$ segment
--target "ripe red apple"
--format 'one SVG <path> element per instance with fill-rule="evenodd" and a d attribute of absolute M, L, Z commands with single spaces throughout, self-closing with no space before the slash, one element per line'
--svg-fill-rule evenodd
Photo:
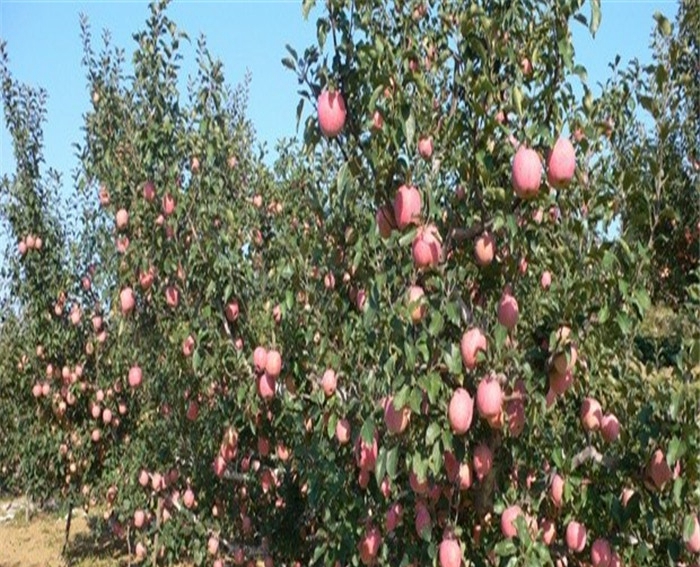
<path fill-rule="evenodd" d="M 567 526 L 565 538 L 567 546 L 570 550 L 580 553 L 585 548 L 587 539 L 587 531 L 584 525 L 575 521 L 571 521 Z"/>
<path fill-rule="evenodd" d="M 165 294 L 166 301 L 167 305 L 173 308 L 177 307 L 179 303 L 179 290 L 174 286 L 170 285 L 166 287 Z"/>
<path fill-rule="evenodd" d="M 265 371 L 271 378 L 276 379 L 280 375 L 282 364 L 282 360 L 279 351 L 273 349 L 269 351 L 268 350 L 267 354 L 265 366 Z"/>
<path fill-rule="evenodd" d="M 545 545 L 550 546 L 556 538 L 556 525 L 554 521 L 548 518 L 544 518 L 540 523 L 540 529 L 542 532 L 542 538 Z"/>
<path fill-rule="evenodd" d="M 471 425 L 473 417 L 474 401 L 467 390 L 463 388 L 458 388 L 453 394 L 450 401 L 448 409 L 448 416 L 451 427 L 454 432 L 459 435 L 466 433 L 469 429 Z"/>
<path fill-rule="evenodd" d="M 515 154 L 512 166 L 512 185 L 515 191 L 516 195 L 523 199 L 529 199 L 537 196 L 541 184 L 542 168 L 542 164 L 538 155 L 535 151 L 522 145 Z"/>
<path fill-rule="evenodd" d="M 515 523 L 516 519 L 521 516 L 524 516 L 522 509 L 517 505 L 511 505 L 505 509 L 501 515 L 500 526 L 501 524 L 501 531 L 504 537 L 509 538 L 514 538 L 517 534 L 517 529 Z"/>
<path fill-rule="evenodd" d="M 382 129 L 383 128 L 384 120 L 380 112 L 376 110 L 373 114 L 372 121 L 372 128 L 377 131 Z"/>
<path fill-rule="evenodd" d="M 459 542 L 451 538 L 446 538 L 440 543 L 439 550 L 439 559 L 441 567 L 460 567 L 462 560 L 462 551 Z"/>
<path fill-rule="evenodd" d="M 518 437 L 523 432 L 525 424 L 525 409 L 524 402 L 518 399 L 508 400 L 506 407 L 506 415 L 508 422 L 508 429 L 512 437 Z"/>
<path fill-rule="evenodd" d="M 338 136 L 343 129 L 346 121 L 347 113 L 345 102 L 341 93 L 337 91 L 331 92 L 325 89 L 320 95 L 318 99 L 318 118 L 320 130 L 325 137 L 330 138 Z"/>
<path fill-rule="evenodd" d="M 138 366 L 132 366 L 129 371 L 128 376 L 128 383 L 131 388 L 137 388 L 142 382 L 142 369 Z"/>
<path fill-rule="evenodd" d="M 471 464 L 467 462 L 468 463 L 461 463 L 459 467 L 458 479 L 459 483 L 459 488 L 463 491 L 467 490 L 471 487 L 472 483 L 472 471 Z"/>
<path fill-rule="evenodd" d="M 476 239 L 474 246 L 474 254 L 478 265 L 483 266 L 487 266 L 493 261 L 495 254 L 495 240 L 493 236 L 490 232 L 484 232 Z"/>
<path fill-rule="evenodd" d="M 422 538 L 424 530 L 429 532 L 431 526 L 431 520 L 430 513 L 424 501 L 418 500 L 415 507 L 415 513 L 414 526 L 417 534 Z"/>
<path fill-rule="evenodd" d="M 393 208 L 388 205 L 384 205 L 378 209 L 376 215 L 376 221 L 379 233 L 382 238 L 385 239 L 389 238 L 396 225 Z"/>
<path fill-rule="evenodd" d="M 192 173 L 195 174 L 199 173 L 200 169 L 200 161 L 198 157 L 196 156 L 192 156 L 190 164 L 190 168 Z"/>
<path fill-rule="evenodd" d="M 422 287 L 415 285 L 408 288 L 408 305 L 411 312 L 411 319 L 414 324 L 419 323 L 425 315 L 427 310 L 427 306 L 423 299 L 425 294 Z"/>
<path fill-rule="evenodd" d="M 521 60 L 521 69 L 523 73 L 525 76 L 529 76 L 532 72 L 533 67 L 531 62 L 529 58 L 526 57 Z"/>
<path fill-rule="evenodd" d="M 382 538 L 379 529 L 373 526 L 369 526 L 358 545 L 361 562 L 366 565 L 370 565 L 374 564 L 376 558 L 382 543 Z"/>
<path fill-rule="evenodd" d="M 195 345 L 195 341 L 194 336 L 190 335 L 184 339 L 182 346 L 182 352 L 185 357 L 190 357 L 193 353 Z"/>
<path fill-rule="evenodd" d="M 239 306 L 238 302 L 234 300 L 228 303 L 225 308 L 225 315 L 226 319 L 230 322 L 234 322 L 238 318 L 239 312 Z"/>
<path fill-rule="evenodd" d="M 418 143 L 418 149 L 419 153 L 422 158 L 427 160 L 431 158 L 433 151 L 433 144 L 432 137 L 427 137 L 425 138 L 421 138 Z"/>
<path fill-rule="evenodd" d="M 366 307 L 367 295 L 365 289 L 360 289 L 356 291 L 355 300 L 355 305 L 358 310 L 362 312 Z"/>
<path fill-rule="evenodd" d="M 402 515 L 403 509 L 399 502 L 393 502 L 388 509 L 386 515 L 386 529 L 388 533 L 393 532 L 400 523 Z"/>
<path fill-rule="evenodd" d="M 574 175 L 576 161 L 574 148 L 569 139 L 565 138 L 559 138 L 549 154 L 547 162 L 547 177 L 551 186 L 557 188 L 567 186 L 570 182 Z"/>
<path fill-rule="evenodd" d="M 105 207 L 110 204 L 110 195 L 108 190 L 103 184 L 99 189 L 98 195 L 99 201 L 101 206 Z"/>
<path fill-rule="evenodd" d="M 170 216 L 175 210 L 175 200 L 173 196 L 169 193 L 168 193 L 163 196 L 162 201 L 162 211 L 164 216 Z"/>
<path fill-rule="evenodd" d="M 474 449 L 473 456 L 473 467 L 478 480 L 480 481 L 490 473 L 493 465 L 493 455 L 492 451 L 488 445 L 481 443 Z"/>
<path fill-rule="evenodd" d="M 321 382 L 321 386 L 326 396 L 330 397 L 335 393 L 337 386 L 337 377 L 335 371 L 331 369 L 326 369 L 322 377 Z"/>
<path fill-rule="evenodd" d="M 563 500 L 563 494 L 565 482 L 563 478 L 559 474 L 555 474 L 552 479 L 550 487 L 550 495 L 554 504 L 557 508 L 561 507 Z"/>
<path fill-rule="evenodd" d="M 428 225 L 419 228 L 413 241 L 412 248 L 412 252 L 414 264 L 417 268 L 429 268 L 437 265 L 440 261 L 442 250 L 441 243 L 441 239 L 437 229 L 434 225 Z"/>
<path fill-rule="evenodd" d="M 27 251 L 27 245 L 25 239 L 22 239 L 18 244 L 18 250 L 21 256 L 22 256 L 26 255 Z"/>
<path fill-rule="evenodd" d="M 366 443 L 360 436 L 358 436 L 355 444 L 355 453 L 356 463 L 359 469 L 366 471 L 373 471 L 376 466 L 376 461 L 378 453 L 378 438 L 375 430 L 375 435 L 371 444 Z"/>
<path fill-rule="evenodd" d="M 344 444 L 348 443 L 350 439 L 351 427 L 349 421 L 344 418 L 338 421 L 336 425 L 335 433 L 336 437 L 340 444 Z"/>
<path fill-rule="evenodd" d="M 593 398 L 586 398 L 582 405 L 580 415 L 583 426 L 587 431 L 596 431 L 600 428 L 603 417 L 602 410 L 600 403 Z"/>
<path fill-rule="evenodd" d="M 276 382 L 275 378 L 272 377 L 265 373 L 264 373 L 259 376 L 258 381 L 258 392 L 260 396 L 264 399 L 270 399 L 275 396 Z"/>
<path fill-rule="evenodd" d="M 141 271 L 139 274 L 139 283 L 143 291 L 147 291 L 152 285 L 154 280 L 155 275 L 155 271 L 152 265 L 147 271 Z"/>
<path fill-rule="evenodd" d="M 81 308 L 77 305 L 73 305 L 71 309 L 69 317 L 72 324 L 76 326 L 80 323 L 82 316 Z"/>
<path fill-rule="evenodd" d="M 573 383 L 573 374 L 569 369 L 564 373 L 557 372 L 555 368 L 551 368 L 549 375 L 549 381 L 550 391 L 555 395 L 562 395 L 570 388 Z"/>
<path fill-rule="evenodd" d="M 465 367 L 470 370 L 475 368 L 477 363 L 477 356 L 480 351 L 485 353 L 487 349 L 487 338 L 479 328 L 474 328 L 464 333 L 464 334 L 461 340 L 460 347 L 461 353 Z"/>
<path fill-rule="evenodd" d="M 134 512 L 134 526 L 138 529 L 140 529 L 145 523 L 145 512 L 139 509 Z"/>
<path fill-rule="evenodd" d="M 266 366 L 267 360 L 267 351 L 263 346 L 259 346 L 254 349 L 253 355 L 253 362 L 256 372 L 260 373 L 264 372 Z"/>
<path fill-rule="evenodd" d="M 122 289 L 120 293 L 120 298 L 121 310 L 123 315 L 127 315 L 132 312 L 135 306 L 135 298 L 134 293 L 131 287 L 127 287 Z"/>
<path fill-rule="evenodd" d="M 489 418 L 498 415 L 501 411 L 503 395 L 500 384 L 497 380 L 490 377 L 486 377 L 480 381 L 477 388 L 476 401 L 477 411 L 482 418 Z"/>
<path fill-rule="evenodd" d="M 673 475 L 662 450 L 657 449 L 654 453 L 648 467 L 648 473 L 655 487 L 660 490 L 672 479 Z"/>
<path fill-rule="evenodd" d="M 689 539 L 685 540 L 685 546 L 688 551 L 695 554 L 700 553 L 700 522 L 697 515 L 692 517 L 693 525 L 693 531 Z"/>
<path fill-rule="evenodd" d="M 410 420 L 411 412 L 410 408 L 407 405 L 400 409 L 395 409 L 393 401 L 393 397 L 389 396 L 386 400 L 384 406 L 384 417 L 385 423 L 389 432 L 395 434 L 400 434 L 404 432 L 408 426 Z"/>
<path fill-rule="evenodd" d="M 128 224 L 129 218 L 129 213 L 123 208 L 118 210 L 116 214 L 116 226 L 119 231 L 125 229 Z"/>
<path fill-rule="evenodd" d="M 519 317 L 519 308 L 518 303 L 514 296 L 509 292 L 505 291 L 502 296 L 497 308 L 497 317 L 500 324 L 509 329 L 513 329 L 516 325 Z"/>
<path fill-rule="evenodd" d="M 601 423 L 601 433 L 605 441 L 611 443 L 615 441 L 619 438 L 620 430 L 620 424 L 618 418 L 613 414 L 607 414 L 603 416 Z"/>
<path fill-rule="evenodd" d="M 214 556 L 217 555 L 219 547 L 219 540 L 216 536 L 212 535 L 213 536 L 210 536 L 207 543 L 207 547 L 209 554 Z"/>
<path fill-rule="evenodd" d="M 542 273 L 540 283 L 542 289 L 545 290 L 549 289 L 552 279 L 551 273 L 547 270 Z"/>
<path fill-rule="evenodd" d="M 397 191 L 394 202 L 394 219 L 399 230 L 403 230 L 411 224 L 416 224 L 419 222 L 422 207 L 421 196 L 417 188 L 412 186 L 402 185 Z"/>
<path fill-rule="evenodd" d="M 598 538 L 593 543 L 591 547 L 591 553 L 590 551 L 592 566 L 595 567 L 609 567 L 612 556 L 612 551 L 609 543 L 606 539 Z"/>
<path fill-rule="evenodd" d="M 143 197 L 149 203 L 154 201 L 156 194 L 154 182 L 149 180 L 144 183 L 142 191 Z"/>
<path fill-rule="evenodd" d="M 187 488 L 182 497 L 183 504 L 186 508 L 190 509 L 194 506 L 195 502 L 195 497 L 194 493 L 191 488 Z"/>

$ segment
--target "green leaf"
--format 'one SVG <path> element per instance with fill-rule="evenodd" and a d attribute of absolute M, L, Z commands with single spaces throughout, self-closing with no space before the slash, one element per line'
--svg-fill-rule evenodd
<path fill-rule="evenodd" d="M 299 128 L 301 116 L 303 111 L 304 103 L 304 99 L 300 99 L 298 105 L 297 103 L 296 112 L 296 127 L 297 133 Z"/>
<path fill-rule="evenodd" d="M 657 23 L 657 28 L 663 37 L 668 37 L 672 34 L 672 26 L 670 22 L 664 15 L 659 12 L 654 13 L 654 18 Z"/>
<path fill-rule="evenodd" d="M 379 449 L 377 456 L 375 470 L 375 478 L 378 484 L 380 484 L 384 477 L 386 472 L 386 449 L 383 445 Z"/>
<path fill-rule="evenodd" d="M 408 116 L 404 123 L 404 133 L 406 140 L 407 148 L 409 152 L 412 152 L 413 147 L 414 143 L 416 126 L 415 118 L 411 110 Z"/>
<path fill-rule="evenodd" d="M 327 435 L 329 439 L 333 438 L 335 436 L 335 432 L 336 426 L 339 420 L 337 415 L 332 414 L 328 420 L 327 427 Z"/>
<path fill-rule="evenodd" d="M 599 27 L 601 19 L 601 13 L 600 0 L 591 0 L 591 19 L 589 28 L 592 35 L 594 38 Z"/>
<path fill-rule="evenodd" d="M 367 444 L 372 444 L 374 439 L 375 427 L 374 419 L 370 418 L 363 423 L 361 430 L 361 437 L 363 441 Z"/>
<path fill-rule="evenodd" d="M 303 0 L 302 9 L 302 14 L 304 19 L 306 20 L 311 9 L 315 6 L 316 0 Z"/>
<path fill-rule="evenodd" d="M 431 422 L 426 431 L 425 444 L 428 445 L 432 445 L 436 439 L 440 436 L 442 430 L 439 424 L 435 422 Z"/>
<path fill-rule="evenodd" d="M 683 541 L 687 543 L 693 537 L 695 529 L 695 522 L 697 517 L 689 513 L 684 519 L 683 526 Z"/>
<path fill-rule="evenodd" d="M 444 319 L 439 311 L 434 311 L 431 316 L 431 322 L 428 330 L 431 336 L 435 337 L 440 335 L 440 334 L 444 328 Z"/>
<path fill-rule="evenodd" d="M 337 184 L 336 184 L 338 193 L 340 196 L 344 195 L 347 188 L 352 179 L 352 175 L 349 167 L 346 161 L 340 168 L 338 172 L 337 179 Z"/>
<path fill-rule="evenodd" d="M 513 88 L 512 95 L 516 110 L 518 115 L 522 116 L 523 112 L 522 102 L 523 98 L 522 92 L 516 84 Z"/>
<path fill-rule="evenodd" d="M 516 554 L 516 547 L 514 543 L 511 539 L 506 539 L 497 543 L 494 548 L 494 552 L 500 557 L 507 557 Z"/>
<path fill-rule="evenodd" d="M 669 442 L 666 458 L 667 464 L 671 467 L 673 467 L 678 459 L 683 457 L 686 451 L 686 444 L 679 438 L 675 437 Z"/>
<path fill-rule="evenodd" d="M 390 448 L 387 452 L 386 457 L 386 471 L 389 477 L 393 480 L 397 476 L 398 458 L 398 447 L 395 446 Z"/>
<path fill-rule="evenodd" d="M 410 389 L 408 385 L 404 385 L 393 398 L 393 405 L 395 410 L 399 411 L 407 405 L 410 393 Z"/>
<path fill-rule="evenodd" d="M 296 70 L 296 65 L 295 61 L 291 58 L 290 57 L 286 57 L 281 60 L 281 61 L 283 65 L 284 66 L 291 70 Z"/>
<path fill-rule="evenodd" d="M 285 47 L 285 48 L 290 54 L 294 60 L 297 60 L 298 59 L 298 55 L 296 51 L 290 44 L 286 44 Z"/>

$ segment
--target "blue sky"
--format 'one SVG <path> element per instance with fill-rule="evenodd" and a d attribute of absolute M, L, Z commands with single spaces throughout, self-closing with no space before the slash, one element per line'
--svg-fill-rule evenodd
<path fill-rule="evenodd" d="M 77 164 L 72 143 L 82 140 L 81 127 L 82 115 L 89 107 L 89 94 L 80 61 L 82 54 L 79 30 L 79 13 L 87 14 L 92 27 L 94 44 L 99 47 L 103 28 L 111 31 L 114 43 L 125 49 L 128 59 L 136 45 L 130 34 L 142 28 L 148 15 L 148 2 L 132 0 L 78 2 L 55 0 L 0 0 L 0 37 L 7 41 L 13 74 L 22 81 L 48 90 L 48 119 L 45 125 L 45 155 L 47 164 L 64 173 L 64 182 L 70 182 L 70 172 Z M 280 60 L 286 54 L 284 46 L 287 42 L 301 50 L 315 41 L 315 18 L 305 22 L 301 14 L 301 0 L 176 0 L 169 8 L 170 17 L 195 40 L 200 33 L 207 35 L 210 51 L 224 62 L 227 81 L 238 84 L 248 69 L 252 74 L 249 114 L 257 130 L 259 139 L 267 142 L 272 149 L 277 138 L 295 135 L 295 108 L 298 101 L 295 76 L 281 65 Z M 619 53 L 624 62 L 636 57 L 643 61 L 649 59 L 649 39 L 655 11 L 660 11 L 673 20 L 677 7 L 676 1 L 618 0 L 602 0 L 602 23 L 594 41 L 582 25 L 575 23 L 573 29 L 578 61 L 588 68 L 590 83 L 602 82 L 609 73 L 607 65 Z M 0 174 L 11 172 L 13 168 L 12 151 L 4 120 L 0 116 Z M 183 46 L 187 69 L 194 59 L 194 42 Z"/>

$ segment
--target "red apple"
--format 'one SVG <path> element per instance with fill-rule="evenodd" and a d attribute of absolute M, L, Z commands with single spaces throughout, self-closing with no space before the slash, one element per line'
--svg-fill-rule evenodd
<path fill-rule="evenodd" d="M 538 155 L 535 151 L 522 145 L 517 151 L 514 157 L 512 168 L 512 185 L 516 193 L 520 198 L 525 199 L 536 197 L 540 188 L 542 172 L 542 164 Z"/>
<path fill-rule="evenodd" d="M 318 118 L 320 130 L 325 137 L 330 138 L 338 136 L 343 129 L 346 121 L 347 113 L 345 102 L 341 93 L 336 91 L 332 92 L 325 90 L 320 94 L 318 101 Z"/>
<path fill-rule="evenodd" d="M 402 185 L 398 190 L 394 202 L 394 219 L 399 230 L 403 230 L 411 224 L 415 224 L 419 221 L 422 207 L 421 196 L 417 188 L 412 186 Z"/>
<path fill-rule="evenodd" d="M 574 148 L 569 139 L 565 138 L 559 138 L 549 154 L 547 162 L 547 177 L 551 186 L 559 188 L 567 186 L 573 178 L 576 164 L 575 152 Z"/>

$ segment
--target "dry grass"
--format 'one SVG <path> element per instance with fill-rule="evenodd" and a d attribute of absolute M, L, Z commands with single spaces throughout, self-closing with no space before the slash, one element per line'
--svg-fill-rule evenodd
<path fill-rule="evenodd" d="M 72 519 L 69 543 L 65 557 L 60 556 L 65 532 L 65 516 L 42 512 L 33 515 L 27 523 L 23 509 L 18 511 L 13 519 L 0 523 L 0 567 L 105 567 L 124 566 L 128 565 L 128 555 L 123 546 L 117 545 L 114 540 L 98 539 L 91 528 L 92 519 L 84 514 L 75 512 Z M 0 507 L 6 507 L 6 503 L 0 503 Z"/>

